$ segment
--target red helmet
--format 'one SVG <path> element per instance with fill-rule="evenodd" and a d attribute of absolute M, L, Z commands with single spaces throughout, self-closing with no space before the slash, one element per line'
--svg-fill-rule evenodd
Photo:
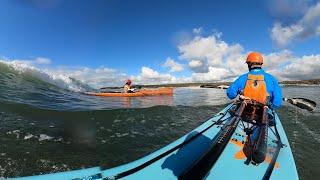
<path fill-rule="evenodd" d="M 261 54 L 257 52 L 252 52 L 248 54 L 246 61 L 246 63 L 256 63 L 263 64 L 263 58 Z"/>
<path fill-rule="evenodd" d="M 127 79 L 126 82 L 126 84 L 131 84 L 133 82 L 129 79 Z"/>

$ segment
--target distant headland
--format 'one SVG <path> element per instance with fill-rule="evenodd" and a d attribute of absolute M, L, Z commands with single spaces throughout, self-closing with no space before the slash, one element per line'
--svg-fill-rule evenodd
<path fill-rule="evenodd" d="M 168 87 L 195 87 L 195 86 L 203 88 L 218 88 L 225 89 L 232 83 L 230 82 L 214 82 L 210 83 L 199 82 L 195 83 L 183 83 L 167 84 L 149 85 L 135 85 L 132 87 L 140 89 L 141 88 L 149 88 Z M 309 80 L 301 80 L 285 81 L 281 81 L 280 84 L 285 86 L 288 85 L 320 85 L 320 79 L 311 79 Z M 99 88 L 102 89 L 118 89 L 123 87 L 102 87 L 104 88 Z"/>

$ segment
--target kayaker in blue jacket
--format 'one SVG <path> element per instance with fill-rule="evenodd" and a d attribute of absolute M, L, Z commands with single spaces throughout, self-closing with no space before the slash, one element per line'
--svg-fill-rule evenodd
<path fill-rule="evenodd" d="M 253 126 L 246 130 L 247 139 L 244 146 L 243 151 L 247 159 L 244 163 L 248 165 L 251 161 L 254 164 L 258 164 L 264 161 L 266 157 L 267 147 L 266 140 L 267 124 L 272 126 L 275 123 L 273 119 L 265 119 L 262 117 L 268 117 L 265 105 L 271 108 L 276 108 L 281 106 L 282 102 L 282 98 L 281 89 L 277 80 L 271 75 L 267 73 L 262 69 L 263 59 L 262 54 L 255 52 L 250 52 L 247 57 L 246 62 L 248 66 L 249 72 L 240 76 L 240 77 L 231 84 L 227 91 L 227 96 L 231 99 L 233 99 L 240 95 L 240 99 L 247 99 L 252 100 L 259 103 L 249 103 L 245 108 L 241 116 L 245 121 L 253 123 Z"/>
<path fill-rule="evenodd" d="M 233 82 L 227 90 L 227 96 L 231 99 L 233 99 L 240 95 L 240 98 L 244 99 L 249 98 L 259 102 L 263 104 L 269 105 L 269 107 L 273 108 L 277 108 L 281 106 L 282 102 L 282 96 L 281 89 L 277 80 L 271 75 L 267 73 L 262 69 L 263 59 L 262 54 L 255 52 L 253 52 L 248 54 L 246 61 L 249 71 L 248 73 L 242 75 L 237 79 Z"/>

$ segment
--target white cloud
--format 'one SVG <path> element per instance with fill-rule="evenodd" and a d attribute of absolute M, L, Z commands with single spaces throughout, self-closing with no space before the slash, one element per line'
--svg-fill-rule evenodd
<path fill-rule="evenodd" d="M 219 39 L 222 37 L 223 33 L 217 30 L 218 29 L 213 29 L 213 35 Z"/>
<path fill-rule="evenodd" d="M 320 56 L 319 54 L 317 55 L 313 55 L 300 57 L 296 57 L 288 64 L 282 68 L 273 71 L 273 75 L 274 74 L 278 77 L 283 80 L 295 80 L 312 79 L 316 79 L 320 78 Z"/>
<path fill-rule="evenodd" d="M 175 83 L 179 80 L 176 77 L 169 74 L 162 74 L 148 67 L 143 66 L 141 69 L 141 73 L 137 76 L 132 76 L 133 81 L 134 79 L 135 84 L 160 84 L 171 83 Z"/>
<path fill-rule="evenodd" d="M 229 70 L 230 77 L 235 77 L 241 74 L 242 74 L 248 70 L 247 67 L 246 63 L 245 65 L 245 61 L 247 54 L 248 53 L 241 52 L 243 53 L 240 52 L 232 54 L 225 59 L 225 63 L 221 66 L 223 67 L 228 70 Z"/>
<path fill-rule="evenodd" d="M 192 81 L 195 82 L 206 82 L 219 81 L 227 79 L 231 78 L 230 77 L 230 73 L 227 69 L 223 68 L 209 67 L 207 73 L 193 73 L 192 76 Z"/>
<path fill-rule="evenodd" d="M 198 73 L 202 73 L 204 74 L 203 78 L 207 74 L 211 76 L 219 70 L 220 73 L 223 68 L 223 72 L 229 71 L 228 77 L 232 77 L 244 72 L 246 67 L 243 63 L 243 48 L 241 45 L 237 44 L 230 45 L 219 38 L 216 31 L 214 34 L 206 37 L 202 36 L 198 36 L 194 37 L 194 39 L 179 46 L 180 58 L 187 60 L 190 70 L 194 72 L 197 82 L 203 76 Z M 215 76 L 210 79 L 221 80 L 227 76 Z"/>
<path fill-rule="evenodd" d="M 291 62 L 296 59 L 292 53 L 291 51 L 287 50 L 281 50 L 283 51 L 275 52 L 271 53 L 264 56 L 265 59 L 263 67 L 268 70 L 270 70 L 274 69 L 278 67 L 282 67 L 287 64 Z"/>
<path fill-rule="evenodd" d="M 271 37 L 273 41 L 278 45 L 276 46 L 282 47 L 286 46 L 290 42 L 296 38 L 302 31 L 303 33 L 303 27 L 300 26 L 302 25 L 295 24 L 288 26 L 284 27 L 279 23 L 275 23 L 271 31 Z"/>
<path fill-rule="evenodd" d="M 188 62 L 188 66 L 192 72 L 191 76 L 187 77 L 178 77 L 174 76 L 169 73 L 161 73 L 156 70 L 146 66 L 143 66 L 139 75 L 129 77 L 133 79 L 134 84 L 157 84 L 174 83 L 197 82 L 230 81 L 242 74 L 248 71 L 245 61 L 247 54 L 248 54 L 240 44 L 229 44 L 214 35 L 204 36 L 197 35 L 192 39 L 178 46 L 179 52 L 180 53 L 179 58 Z M 288 80 L 311 79 L 320 78 L 320 54 L 300 57 L 296 56 L 289 50 L 282 50 L 267 54 L 263 54 L 264 58 L 264 63 L 263 68 L 281 80 Z M 124 80 L 130 76 L 122 73 L 121 73 L 116 70 L 102 67 L 96 69 L 84 68 L 76 68 L 69 71 L 63 71 L 76 78 L 95 87 L 119 85 L 121 86 Z M 175 62 L 173 58 L 167 58 L 165 65 L 166 67 L 170 67 L 171 72 L 176 72 L 182 68 L 179 63 Z"/>
<path fill-rule="evenodd" d="M 220 61 L 221 64 L 214 66 L 207 66 L 208 70 L 204 73 L 194 71 L 190 77 L 177 77 L 167 73 L 161 73 L 149 67 L 143 66 L 139 75 L 135 76 L 130 76 L 113 69 L 102 67 L 96 68 L 94 69 L 85 67 L 71 68 L 59 68 L 54 70 L 55 74 L 60 74 L 67 75 L 91 86 L 98 88 L 104 86 L 122 86 L 125 80 L 130 77 L 133 80 L 134 84 L 157 84 L 176 83 L 199 82 L 230 81 L 242 74 L 248 71 L 247 66 L 245 63 L 245 59 L 247 55 L 247 52 L 239 51 L 239 47 L 233 48 L 236 46 L 227 46 L 232 48 L 227 50 L 234 53 L 228 55 Z M 278 52 L 274 52 L 269 54 L 264 54 L 264 63 L 263 68 L 268 72 L 275 76 L 280 80 L 288 80 L 311 79 L 320 78 L 320 54 L 300 57 L 294 56 L 292 52 L 288 50 L 283 50 Z M 203 67 L 201 61 L 191 60 L 189 63 L 190 68 Z"/>
<path fill-rule="evenodd" d="M 179 72 L 184 70 L 183 65 L 179 63 L 174 61 L 174 59 L 170 58 L 169 56 L 166 60 L 165 64 L 164 62 L 164 67 L 166 67 L 170 68 L 170 72 Z"/>
<path fill-rule="evenodd" d="M 4 61 L 8 61 L 15 62 L 16 64 L 20 64 L 31 65 L 47 65 L 51 64 L 51 59 L 43 57 L 37 57 L 34 59 L 14 59 L 2 58 L 6 60 Z"/>
<path fill-rule="evenodd" d="M 191 76 L 191 81 L 229 81 L 248 71 L 247 65 L 244 63 L 248 52 L 245 52 L 243 47 L 239 44 L 233 44 L 231 45 L 218 38 L 214 35 L 210 36 L 197 36 L 193 39 L 179 46 L 180 58 L 186 60 L 190 69 L 193 73 Z M 281 80 L 292 79 L 297 79 L 320 78 L 320 76 L 318 72 L 320 64 L 318 59 L 320 55 L 301 57 L 294 56 L 292 52 L 288 50 L 283 50 L 275 52 L 267 54 L 263 54 L 264 58 L 264 63 L 263 68 L 267 71 L 273 74 Z"/>
<path fill-rule="evenodd" d="M 284 26 L 278 22 L 274 24 L 271 30 L 271 37 L 274 42 L 280 47 L 284 47 L 290 43 L 297 40 L 303 40 L 310 37 L 319 36 L 320 34 L 320 3 L 317 3 L 317 4 L 308 8 L 306 12 L 302 18 L 295 23 L 290 25 Z"/>
<path fill-rule="evenodd" d="M 178 47 L 181 54 L 181 58 L 189 60 L 193 60 L 194 59 L 206 61 L 211 64 L 219 64 L 219 61 L 226 52 L 228 48 L 228 46 L 225 42 L 218 39 L 213 35 L 211 36 L 205 37 L 197 36 L 191 41 L 187 43 L 183 44 Z"/>
<path fill-rule="evenodd" d="M 190 68 L 193 72 L 198 73 L 205 73 L 209 71 L 208 67 L 206 63 L 207 62 L 205 62 L 201 60 L 191 60 L 188 65 L 189 65 Z"/>
<path fill-rule="evenodd" d="M 194 28 L 193 31 L 194 34 L 201 34 L 203 30 L 203 28 L 201 27 L 197 28 Z"/>
<path fill-rule="evenodd" d="M 51 59 L 42 57 L 37 57 L 33 62 L 37 64 L 46 65 L 52 64 L 51 63 Z"/>
<path fill-rule="evenodd" d="M 194 68 L 198 67 L 203 66 L 203 65 L 202 61 L 198 60 L 192 60 L 189 62 L 189 66 L 192 68 Z"/>

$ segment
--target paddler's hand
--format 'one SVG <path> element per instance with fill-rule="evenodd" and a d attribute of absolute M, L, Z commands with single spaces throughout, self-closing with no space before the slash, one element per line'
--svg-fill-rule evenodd
<path fill-rule="evenodd" d="M 244 100 L 251 100 L 251 98 L 241 95 L 240 94 L 239 99 Z"/>

